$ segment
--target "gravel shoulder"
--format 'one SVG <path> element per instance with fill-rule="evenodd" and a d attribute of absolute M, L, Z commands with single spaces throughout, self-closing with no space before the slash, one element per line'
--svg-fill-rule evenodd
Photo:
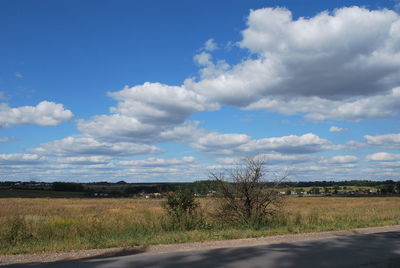
<path fill-rule="evenodd" d="M 334 231 L 314 233 L 297 234 L 274 236 L 255 238 L 228 240 L 224 240 L 200 242 L 177 244 L 158 245 L 146 246 L 141 246 L 126 248 L 117 248 L 99 249 L 85 250 L 57 253 L 43 253 L 0 256 L 0 266 L 12 264 L 33 263 L 39 263 L 72 260 L 87 258 L 102 258 L 137 254 L 146 255 L 197 250 L 202 250 L 222 248 L 245 247 L 252 246 L 285 243 L 304 241 L 317 240 L 336 237 L 387 232 L 400 231 L 400 224 L 394 226 L 390 226 L 366 228 L 355 229 L 339 231 Z"/>

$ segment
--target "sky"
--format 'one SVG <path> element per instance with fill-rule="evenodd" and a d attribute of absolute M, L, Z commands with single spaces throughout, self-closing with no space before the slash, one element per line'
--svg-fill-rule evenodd
<path fill-rule="evenodd" d="M 287 172 L 291 181 L 364 179 L 371 180 L 400 180 L 400 2 L 393 0 L 380 1 L 240 0 L 201 1 L 189 0 L 108 1 L 46 0 L 0 0 L 0 180 L 93 182 L 97 181 L 156 182 L 193 181 L 207 179 L 210 172 L 230 167 L 249 157 L 263 158 L 270 178 Z"/>

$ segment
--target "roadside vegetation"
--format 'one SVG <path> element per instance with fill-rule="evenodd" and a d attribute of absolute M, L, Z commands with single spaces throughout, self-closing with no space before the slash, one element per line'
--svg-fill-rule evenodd
<path fill-rule="evenodd" d="M 95 248 L 118 247 L 167 243 L 243 238 L 284 234 L 334 230 L 400 224 L 400 197 L 360 197 L 356 198 L 346 197 L 288 197 L 285 201 L 285 206 L 282 212 L 275 215 L 262 226 L 251 228 L 246 225 L 236 224 L 215 219 L 211 213 L 216 207 L 216 200 L 212 198 L 202 198 L 198 199 L 198 220 L 188 224 L 177 224 L 170 217 L 163 207 L 165 200 L 155 199 L 108 198 L 95 199 L 91 198 L 58 199 L 42 198 L 23 199 L 17 198 L 8 198 L 0 199 L 0 254 L 11 254 L 41 252 L 51 252 Z"/>

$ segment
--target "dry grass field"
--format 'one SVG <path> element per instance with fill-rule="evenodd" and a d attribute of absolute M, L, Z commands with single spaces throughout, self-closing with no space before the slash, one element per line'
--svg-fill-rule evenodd
<path fill-rule="evenodd" d="M 66 199 L 40 198 L 0 198 L 0 254 L 7 254 L 66 251 L 82 249 L 143 245 L 240 238 L 307 232 L 335 230 L 354 228 L 400 224 L 400 197 L 360 197 L 356 198 L 340 197 L 288 197 L 286 201 L 284 211 L 272 219 L 268 225 L 257 228 L 251 228 L 244 226 L 231 226 L 212 218 L 209 213 L 215 203 L 214 199 L 200 199 L 201 209 L 205 216 L 205 221 L 202 225 L 191 228 L 184 228 L 171 224 L 165 214 L 161 204 L 162 200 L 150 199 L 135 199 L 123 198 L 107 199 L 73 198 Z"/>

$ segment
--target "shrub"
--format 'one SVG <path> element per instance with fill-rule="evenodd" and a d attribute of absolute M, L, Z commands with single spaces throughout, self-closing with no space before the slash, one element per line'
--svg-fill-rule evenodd
<path fill-rule="evenodd" d="M 244 224 L 253 227 L 258 227 L 266 224 L 271 217 L 281 210 L 283 203 L 283 196 L 278 192 L 276 188 L 287 176 L 282 177 L 280 180 L 268 181 L 266 178 L 265 169 L 263 160 L 252 158 L 247 158 L 239 165 L 224 173 L 217 174 L 211 172 L 210 177 L 216 181 L 219 205 L 216 212 L 216 216 L 225 221 Z"/>
<path fill-rule="evenodd" d="M 164 204 L 164 208 L 168 215 L 167 224 L 168 222 L 167 229 L 192 230 L 192 229 L 201 228 L 205 224 L 203 214 L 199 210 L 199 203 L 195 199 L 193 194 L 190 190 L 181 188 L 174 193 L 168 194 L 167 199 Z"/>
<path fill-rule="evenodd" d="M 172 216 L 180 216 L 184 214 L 191 214 L 197 209 L 199 205 L 197 201 L 195 199 L 193 194 L 190 190 L 180 188 L 182 189 L 180 189 L 174 193 L 170 193 L 167 197 L 167 201 L 165 202 L 164 206 L 168 214 Z"/>

